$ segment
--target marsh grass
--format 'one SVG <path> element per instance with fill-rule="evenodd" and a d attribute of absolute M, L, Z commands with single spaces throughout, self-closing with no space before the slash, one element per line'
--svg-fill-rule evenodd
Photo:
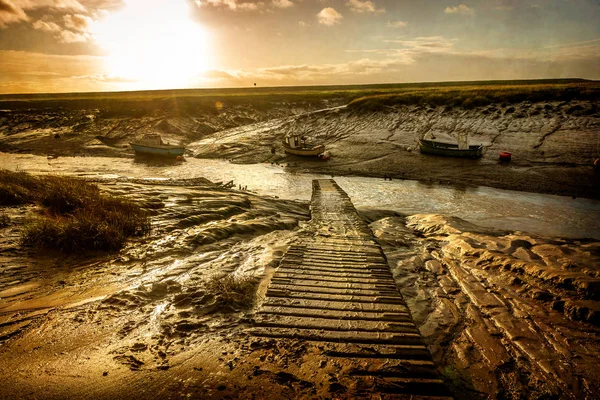
<path fill-rule="evenodd" d="M 13 172 L 5 170 L 0 170 L 0 205 L 8 206 L 32 203 L 37 189 L 37 179 L 29 174 L 22 172 Z"/>
<path fill-rule="evenodd" d="M 0 109 L 15 110 L 37 113 L 41 110 L 60 109 L 65 111 L 99 109 L 99 118 L 130 117 L 139 117 L 153 115 L 159 110 L 164 113 L 175 115 L 217 114 L 221 112 L 215 105 L 221 102 L 223 112 L 232 106 L 248 106 L 263 112 L 283 104 L 314 104 L 323 101 L 332 101 L 336 104 L 349 104 L 360 109 L 399 104 L 411 104 L 454 105 L 468 107 L 476 107 L 503 98 L 508 102 L 515 102 L 529 99 L 542 98 L 555 100 L 559 98 L 570 99 L 575 97 L 593 95 L 596 100 L 600 86 L 598 82 L 579 79 L 484 81 L 462 82 L 436 82 L 360 85 L 241 88 L 221 89 L 190 89 L 147 91 L 47 94 L 22 94 L 0 95 Z M 319 104 L 325 108 L 328 103 Z"/>
<path fill-rule="evenodd" d="M 55 176 L 46 176 L 36 177 L 25 173 L 0 170 L 0 205 L 35 204 L 39 206 L 38 215 L 28 220 L 23 231 L 22 238 L 23 243 L 37 247 L 52 248 L 67 252 L 94 250 L 113 250 L 121 248 L 128 237 L 145 235 L 151 228 L 147 213 L 130 200 L 119 198 L 101 193 L 97 185 L 74 178 Z"/>
<path fill-rule="evenodd" d="M 467 109 L 486 106 L 499 103 L 514 104 L 527 101 L 533 103 L 557 101 L 567 102 L 575 100 L 583 100 L 596 101 L 600 100 L 600 85 L 593 83 L 581 83 L 579 84 L 544 84 L 522 85 L 495 85 L 440 87 L 423 88 L 382 94 L 368 95 L 352 100 L 348 106 L 353 109 L 361 111 L 380 111 L 392 106 L 403 105 L 422 105 L 460 107 Z"/>
<path fill-rule="evenodd" d="M 227 311 L 245 309 L 249 308 L 253 305 L 257 282 L 255 278 L 248 276 L 236 276 L 232 274 L 228 274 L 223 276 L 216 275 L 209 279 L 207 286 L 207 291 L 215 297 L 217 307 L 221 310 Z"/>

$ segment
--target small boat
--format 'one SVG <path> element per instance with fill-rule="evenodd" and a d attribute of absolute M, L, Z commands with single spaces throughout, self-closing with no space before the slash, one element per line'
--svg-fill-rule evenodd
<path fill-rule="evenodd" d="M 291 154 L 302 156 L 317 156 L 321 154 L 325 151 L 325 145 L 314 145 L 306 143 L 306 136 L 294 135 L 285 138 L 282 142 L 285 152 Z"/>
<path fill-rule="evenodd" d="M 462 146 L 455 143 L 447 143 L 434 140 L 419 139 L 419 148 L 421 153 L 427 154 L 458 157 L 473 158 L 481 157 L 483 148 L 482 144 Z"/>
<path fill-rule="evenodd" d="M 136 154 L 143 155 L 165 156 L 170 157 L 182 156 L 185 151 L 185 147 L 181 145 L 171 145 L 168 143 L 163 141 L 159 134 L 145 134 L 140 141 L 130 143 Z"/>
<path fill-rule="evenodd" d="M 503 151 L 499 153 L 499 160 L 502 161 L 510 161 L 512 157 L 512 154 L 509 152 L 505 152 Z"/>

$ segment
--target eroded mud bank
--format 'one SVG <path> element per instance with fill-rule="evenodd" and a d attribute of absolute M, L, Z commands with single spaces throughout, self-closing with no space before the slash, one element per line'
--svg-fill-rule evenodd
<path fill-rule="evenodd" d="M 600 144 L 597 132 L 600 126 L 596 105 L 588 102 L 547 103 L 523 103 L 516 105 L 494 105 L 472 109 L 417 106 L 400 106 L 377 112 L 368 112 L 342 108 L 314 112 L 218 132 L 190 145 L 190 149 L 199 157 L 226 157 L 242 163 L 268 162 L 289 163 L 297 169 L 331 173 L 395 177 L 461 184 L 473 184 L 519 190 L 599 198 L 600 176 L 592 166 L 593 159 L 600 156 Z M 479 160 L 459 159 L 421 155 L 418 150 L 417 140 L 423 136 L 456 142 L 459 133 L 468 134 L 472 143 L 483 143 L 486 149 L 483 157 Z M 315 141 L 326 145 L 332 156 L 327 162 L 309 161 L 300 157 L 285 155 L 280 142 L 283 136 L 300 133 L 312 137 Z M 511 151 L 514 159 L 509 163 L 498 163 L 499 151 Z"/>
<path fill-rule="evenodd" d="M 160 133 L 165 141 L 186 144 L 226 129 L 277 119 L 342 104 L 340 99 L 315 100 L 311 102 L 301 101 L 272 101 L 267 104 L 238 103 L 234 101 L 226 104 L 213 99 L 188 103 L 183 99 L 141 99 L 126 101 L 92 101 L 18 102 L 3 104 L 4 109 L 0 110 L 0 151 L 60 156 L 90 155 L 115 157 L 133 155 L 129 142 L 147 133 Z"/>
<path fill-rule="evenodd" d="M 382 243 L 400 289 L 446 380 L 459 398 L 533 398 L 546 396 L 564 398 L 594 398 L 600 389 L 600 327 L 598 293 L 600 282 L 600 242 L 588 240 L 579 241 L 529 235 L 525 233 L 485 229 L 458 219 L 429 214 L 386 218 L 372 222 L 371 228 Z"/>
<path fill-rule="evenodd" d="M 593 160 L 600 156 L 598 105 L 585 101 L 500 104 L 471 108 L 420 105 L 387 107 L 374 111 L 344 107 L 344 98 L 305 101 L 268 101 L 264 104 L 207 102 L 193 107 L 183 101 L 153 100 L 131 100 L 124 104 L 107 102 L 33 103 L 30 109 L 26 103 L 13 104 L 13 109 L 0 110 L 0 151 L 57 156 L 89 155 L 119 157 L 133 155 L 129 142 L 147 132 L 158 132 L 168 141 L 187 144 L 188 156 L 228 159 L 238 163 L 282 163 L 299 170 L 341 175 L 386 176 L 458 184 L 468 184 L 600 199 L 600 174 L 592 166 Z M 420 155 L 416 141 L 423 136 L 456 142 L 459 133 L 468 133 L 471 143 L 483 143 L 486 149 L 481 160 L 468 160 Z M 284 154 L 280 140 L 287 135 L 300 133 L 326 145 L 332 156 L 327 163 Z M 509 163 L 498 163 L 499 151 L 511 151 L 514 159 Z"/>

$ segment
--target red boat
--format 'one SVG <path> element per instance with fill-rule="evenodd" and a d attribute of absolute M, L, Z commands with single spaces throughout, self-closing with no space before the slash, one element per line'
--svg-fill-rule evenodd
<path fill-rule="evenodd" d="M 500 152 L 499 155 L 499 159 L 502 161 L 510 161 L 512 156 L 513 155 L 509 152 Z"/>

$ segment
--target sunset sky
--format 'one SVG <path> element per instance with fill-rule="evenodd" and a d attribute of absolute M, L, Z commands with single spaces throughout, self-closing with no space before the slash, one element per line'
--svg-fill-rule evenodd
<path fill-rule="evenodd" d="M 403 0 L 49 0 L 0 0 L 0 93 L 63 92 L 209 87 L 265 86 L 440 81 L 576 77 L 600 80 L 600 0 L 443 0 L 407 1 Z"/>

